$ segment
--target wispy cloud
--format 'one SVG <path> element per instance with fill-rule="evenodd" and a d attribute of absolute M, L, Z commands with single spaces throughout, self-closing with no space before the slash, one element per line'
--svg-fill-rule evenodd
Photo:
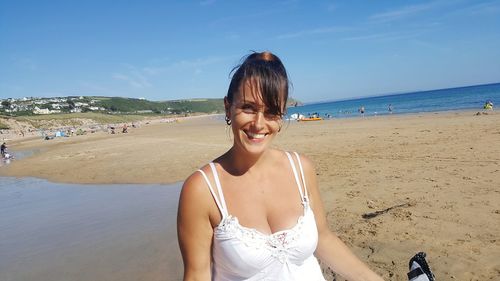
<path fill-rule="evenodd" d="M 343 32 L 345 31 L 352 30 L 352 28 L 344 27 L 332 26 L 334 27 L 326 27 L 303 30 L 297 32 L 282 34 L 277 36 L 276 39 L 287 39 L 301 37 L 315 35 L 333 33 Z"/>
<path fill-rule="evenodd" d="M 239 24 L 243 21 L 250 21 L 255 20 L 281 12 L 281 10 L 268 8 L 270 9 L 264 9 L 258 12 L 252 13 L 233 15 L 223 17 L 216 19 L 209 23 L 210 26 L 217 26 L 221 25 L 234 24 L 238 23 Z"/>
<path fill-rule="evenodd" d="M 411 38 L 415 37 L 419 34 L 417 32 L 401 33 L 389 32 L 387 33 L 377 33 L 364 35 L 349 37 L 343 38 L 340 40 L 345 41 L 353 41 L 374 40 L 378 40 L 380 41 L 385 40 L 383 41 L 397 40 Z"/>
<path fill-rule="evenodd" d="M 198 3 L 202 6 L 209 6 L 215 4 L 216 0 L 203 0 L 205 1 L 201 1 Z"/>
<path fill-rule="evenodd" d="M 276 2 L 277 6 L 291 8 L 297 8 L 299 5 L 301 1 L 302 0 L 286 0 L 282 1 Z"/>
<path fill-rule="evenodd" d="M 208 57 L 206 58 L 199 58 L 191 60 L 183 60 L 176 62 L 172 64 L 172 67 L 187 68 L 197 68 L 218 63 L 226 59 L 227 58 L 221 57 Z"/>
<path fill-rule="evenodd" d="M 126 73 L 122 73 L 118 72 L 113 74 L 112 77 L 117 80 L 127 81 L 129 85 L 136 88 L 147 88 L 152 86 L 151 84 L 143 73 L 135 67 L 129 64 L 123 64 L 126 68 Z"/>
<path fill-rule="evenodd" d="M 472 5 L 464 8 L 456 12 L 458 13 L 467 14 L 475 16 L 492 14 L 496 14 L 500 13 L 500 4 L 497 0 L 496 2 L 486 2 Z"/>
<path fill-rule="evenodd" d="M 417 14 L 434 8 L 442 4 L 436 0 L 435 2 L 431 2 L 423 4 L 406 6 L 401 8 L 381 13 L 375 14 L 369 17 L 369 20 L 377 22 L 387 22 L 399 20 L 416 15 Z"/>
<path fill-rule="evenodd" d="M 153 63 L 152 64 L 140 67 L 125 63 L 121 65 L 121 69 L 112 73 L 111 77 L 115 80 L 121 81 L 136 89 L 148 89 L 148 91 L 153 90 L 160 85 L 165 83 L 169 79 L 174 79 L 168 77 L 179 77 L 180 74 L 184 80 L 195 79 L 201 74 L 206 72 L 207 69 L 213 65 L 235 60 L 235 56 L 214 56 L 208 57 L 173 61 L 173 62 L 166 58 L 149 60 Z M 99 92 L 109 92 L 108 89 L 97 87 L 90 84 L 87 88 Z"/>
<path fill-rule="evenodd" d="M 190 71 L 194 74 L 198 74 L 202 72 L 204 68 L 208 66 L 223 62 L 235 58 L 232 56 L 228 56 L 226 57 L 213 57 L 199 58 L 187 60 L 182 60 L 170 63 L 171 64 L 160 66 L 147 66 L 142 68 L 143 73 L 147 75 L 158 75 L 170 71 Z"/>
<path fill-rule="evenodd" d="M 276 15 L 289 13 L 291 11 L 296 11 L 300 8 L 301 0 L 285 0 L 283 1 L 267 1 L 263 8 L 258 10 L 255 12 L 251 12 L 244 10 L 240 13 L 232 14 L 228 16 L 221 17 L 213 20 L 208 24 L 211 26 L 217 26 L 222 25 L 235 24 L 239 25 L 243 22 L 248 22 L 260 20 Z"/>
<path fill-rule="evenodd" d="M 111 76 L 115 79 L 118 80 L 122 80 L 128 82 L 129 85 L 136 88 L 144 88 L 149 86 L 151 85 L 147 83 L 143 83 L 143 81 L 137 80 L 135 78 L 125 74 L 119 73 L 115 73 Z"/>
<path fill-rule="evenodd" d="M 442 52 L 447 52 L 452 51 L 452 49 L 448 47 L 444 47 L 431 42 L 417 39 L 412 40 L 410 41 L 415 45 L 420 46 L 418 47 L 430 49 Z"/>

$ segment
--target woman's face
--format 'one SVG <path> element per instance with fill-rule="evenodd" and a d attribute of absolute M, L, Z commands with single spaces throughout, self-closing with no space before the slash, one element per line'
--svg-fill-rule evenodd
<path fill-rule="evenodd" d="M 259 154 L 263 152 L 267 149 L 277 133 L 280 129 L 282 120 L 281 116 L 270 113 L 270 111 L 264 103 L 258 86 L 250 80 L 242 84 L 239 91 L 234 95 L 232 104 L 225 103 L 228 116 L 231 120 L 231 124 L 234 136 L 234 145 L 246 152 L 254 154 Z"/>

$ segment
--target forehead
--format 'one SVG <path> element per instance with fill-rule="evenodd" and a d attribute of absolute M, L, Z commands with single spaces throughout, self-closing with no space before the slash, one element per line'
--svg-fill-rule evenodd
<path fill-rule="evenodd" d="M 260 83 L 255 79 L 249 79 L 240 85 L 240 86 L 239 90 L 234 97 L 234 100 L 239 103 L 244 102 L 249 102 L 259 104 L 264 104 L 263 96 L 260 87 Z"/>

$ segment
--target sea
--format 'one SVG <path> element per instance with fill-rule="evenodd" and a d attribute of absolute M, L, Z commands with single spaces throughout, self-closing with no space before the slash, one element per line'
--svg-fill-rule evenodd
<path fill-rule="evenodd" d="M 487 100 L 490 101 L 496 106 L 500 106 L 500 83 L 480 85 L 415 92 L 367 97 L 345 100 L 340 100 L 325 102 L 312 103 L 294 107 L 289 107 L 287 113 L 288 117 L 296 113 L 306 116 L 316 114 L 320 117 L 343 118 L 358 117 L 362 115 L 369 116 L 396 114 L 401 114 L 448 111 L 465 110 L 482 110 Z M 360 109 L 364 107 L 364 114 L 361 114 Z"/>

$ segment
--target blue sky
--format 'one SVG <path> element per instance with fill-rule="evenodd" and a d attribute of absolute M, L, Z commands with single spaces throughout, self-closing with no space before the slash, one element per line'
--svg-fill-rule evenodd
<path fill-rule="evenodd" d="M 500 82 L 500 1 L 472 1 L 462 0 L 422 1 L 226 1 L 213 0 L 193 1 L 120 1 L 114 0 L 50 1 L 0 0 L 0 97 L 88 95 L 142 97 L 152 100 L 165 100 L 189 98 L 216 98 L 225 96 L 229 82 L 229 71 L 251 50 L 270 50 L 282 58 L 293 83 L 292 97 L 307 102 L 341 99 L 354 97 Z"/>

